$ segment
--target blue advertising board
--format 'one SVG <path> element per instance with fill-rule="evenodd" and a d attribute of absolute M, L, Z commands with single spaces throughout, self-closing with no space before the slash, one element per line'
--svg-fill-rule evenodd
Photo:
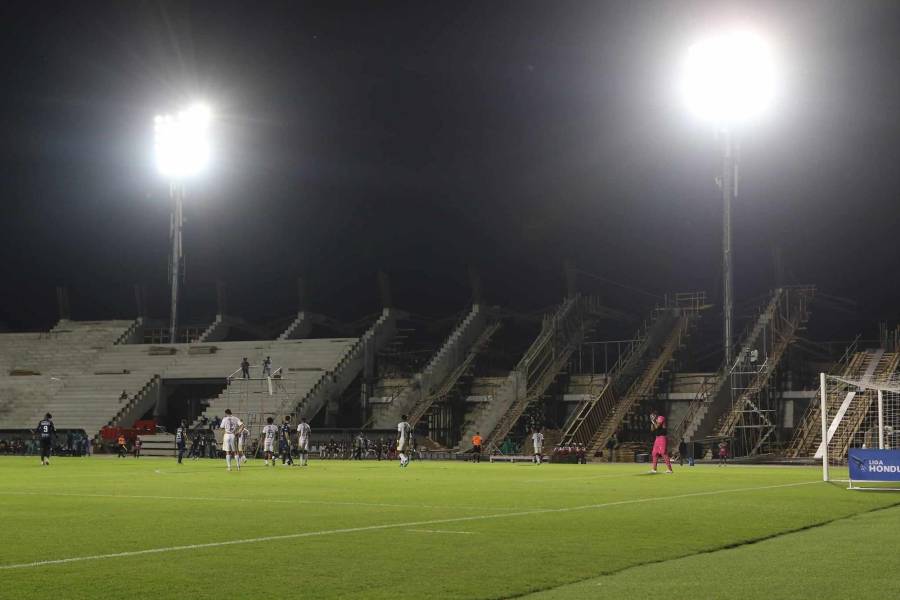
<path fill-rule="evenodd" d="M 900 450 L 884 450 L 851 448 L 849 452 L 849 476 L 851 481 L 900 481 Z"/>

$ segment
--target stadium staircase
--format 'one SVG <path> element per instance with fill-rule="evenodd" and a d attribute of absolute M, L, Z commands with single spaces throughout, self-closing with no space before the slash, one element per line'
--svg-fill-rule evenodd
<path fill-rule="evenodd" d="M 821 443 L 821 406 L 817 398 L 810 403 L 795 430 L 791 440 L 785 452 L 785 456 L 789 458 L 798 458 L 812 456 Z M 861 379 L 871 353 L 864 351 L 857 351 L 858 337 L 847 349 L 844 354 L 830 371 L 829 375 L 838 375 L 848 379 Z M 829 412 L 836 411 L 845 397 L 841 395 L 829 394 L 827 400 Z"/>
<path fill-rule="evenodd" d="M 343 356 L 331 372 L 319 378 L 311 388 L 304 394 L 295 393 L 288 396 L 282 405 L 280 414 L 294 413 L 312 420 L 331 398 L 338 396 L 347 388 L 363 369 L 367 347 L 369 352 L 376 353 L 392 340 L 397 332 L 397 320 L 405 317 L 405 313 L 396 309 L 386 308 L 375 322 Z"/>
<path fill-rule="evenodd" d="M 814 286 L 794 286 L 775 289 L 766 307 L 753 324 L 749 334 L 744 336 L 748 343 L 742 344 L 729 373 L 730 395 L 733 400 L 730 410 L 726 409 L 716 428 L 716 436 L 722 438 L 733 438 L 732 451 L 737 456 L 748 456 L 764 452 L 771 446 L 776 429 L 775 409 L 767 401 L 767 387 L 782 358 L 798 332 L 805 324 L 809 316 L 809 304 L 815 293 Z M 754 362 L 751 355 L 755 351 L 757 357 Z"/>
<path fill-rule="evenodd" d="M 651 397 L 655 391 L 660 378 L 680 348 L 699 311 L 691 309 L 673 308 L 664 310 L 657 323 L 658 329 L 666 332 L 661 345 L 652 343 L 648 354 L 650 359 L 636 378 L 612 408 L 587 446 L 589 456 L 594 456 L 603 450 L 607 442 L 622 426 L 624 420 L 645 400 Z"/>
<path fill-rule="evenodd" d="M 499 446 L 515 425 L 530 404 L 541 397 L 566 365 L 572 353 L 583 340 L 586 328 L 592 321 L 592 315 L 604 310 L 595 299 L 577 295 L 564 301 L 553 315 L 546 315 L 543 320 L 541 331 L 512 372 L 493 396 L 493 400 L 478 409 L 471 416 L 460 444 L 460 449 L 471 450 L 471 437 L 478 431 L 489 432 L 484 438 L 484 447 Z"/>
<path fill-rule="evenodd" d="M 598 394 L 593 394 L 576 409 L 564 428 L 560 444 L 567 447 L 581 443 L 588 449 L 598 446 L 602 448 L 634 404 L 641 399 L 639 390 L 651 389 L 681 342 L 682 331 L 706 305 L 704 293 L 678 294 L 664 305 L 656 307 L 635 336 L 638 341 L 620 356 L 607 375 Z"/>
<path fill-rule="evenodd" d="M 487 310 L 476 303 L 455 328 L 422 370 L 414 376 L 413 381 L 387 404 L 382 406 L 371 422 L 374 429 L 390 429 L 395 427 L 405 413 L 413 427 L 427 412 L 436 400 L 446 395 L 460 377 L 460 367 L 464 369 L 474 356 L 471 351 L 480 341 L 482 346 L 487 341 L 480 339 L 488 326 Z"/>
<path fill-rule="evenodd" d="M 449 397 L 457 388 L 462 380 L 472 376 L 471 368 L 474 361 L 481 351 L 489 344 L 491 339 L 501 326 L 499 321 L 488 325 L 484 328 L 479 336 L 471 346 L 460 364 L 452 371 L 434 391 L 426 396 L 411 409 L 409 415 L 409 423 L 414 427 L 423 418 L 427 415 L 431 407 Z"/>
<path fill-rule="evenodd" d="M 845 456 L 877 397 L 877 393 L 872 390 L 859 392 L 851 390 L 844 393 L 833 391 L 828 394 L 826 401 L 829 414 L 843 417 L 831 425 L 828 432 L 828 443 L 834 450 L 836 456 Z M 878 349 L 844 354 L 848 359 L 840 362 L 844 369 L 836 369 L 844 379 L 866 383 L 888 383 L 900 365 L 900 354 Z M 823 448 L 821 432 L 821 403 L 815 400 L 810 405 L 785 454 L 791 458 L 821 458 Z"/>
<path fill-rule="evenodd" d="M 309 313 L 305 311 L 300 311 L 297 316 L 277 338 L 280 341 L 296 339 L 301 339 L 307 336 L 311 330 L 313 324 Z"/>

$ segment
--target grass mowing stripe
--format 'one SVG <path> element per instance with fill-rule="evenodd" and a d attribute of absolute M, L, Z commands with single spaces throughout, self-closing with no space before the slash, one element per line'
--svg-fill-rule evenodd
<path fill-rule="evenodd" d="M 663 565 L 703 556 L 726 552 L 766 542 L 787 539 L 811 531 L 823 528 L 866 515 L 870 515 L 900 507 L 900 502 L 884 506 L 876 507 L 866 511 L 851 514 L 800 527 L 750 539 L 744 541 L 731 543 L 691 553 L 659 560 L 653 560 L 639 563 L 560 585 L 521 593 L 516 595 L 504 596 L 504 599 L 523 598 L 540 598 L 590 583 L 595 583 L 598 587 L 604 579 L 648 567 Z M 568 593 L 562 597 L 573 597 Z"/>
<path fill-rule="evenodd" d="M 14 564 L 0 565 L 0 570 L 20 569 L 78 562 L 145 555 L 188 550 L 286 540 L 349 533 L 353 533 L 400 528 L 412 528 L 433 525 L 545 514 L 552 514 L 605 508 L 626 505 L 744 492 L 793 487 L 822 483 L 820 480 L 794 483 L 697 492 L 676 495 L 634 499 L 587 505 L 549 509 L 540 509 L 515 512 L 440 519 L 327 530 L 271 536 L 157 548 L 97 555 L 56 559 Z"/>

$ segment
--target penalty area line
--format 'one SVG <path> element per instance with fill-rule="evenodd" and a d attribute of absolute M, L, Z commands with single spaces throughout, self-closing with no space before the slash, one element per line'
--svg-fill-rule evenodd
<path fill-rule="evenodd" d="M 633 499 L 570 507 L 547 509 L 539 509 L 516 512 L 417 521 L 325 530 L 203 543 L 163 547 L 103 554 L 0 565 L 0 571 L 31 568 L 89 561 L 131 557 L 182 551 L 307 538 L 393 529 L 406 529 L 453 523 L 474 522 L 495 519 L 583 511 L 635 504 L 659 502 L 689 498 L 793 487 L 822 483 L 820 480 L 794 483 L 707 491 L 665 496 Z"/>

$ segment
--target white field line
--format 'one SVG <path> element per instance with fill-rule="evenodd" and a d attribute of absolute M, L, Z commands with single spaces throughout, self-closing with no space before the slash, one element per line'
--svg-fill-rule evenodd
<path fill-rule="evenodd" d="M 442 530 L 420 529 L 409 529 L 405 531 L 412 532 L 420 533 L 441 534 L 466 534 L 470 535 L 476 532 L 464 531 Z"/>
<path fill-rule="evenodd" d="M 138 556 L 199 549 L 327 536 L 336 534 L 353 533 L 393 529 L 407 529 L 452 523 L 471 522 L 502 518 L 573 512 L 627 505 L 657 502 L 699 497 L 802 486 L 824 483 L 820 481 L 809 481 L 795 483 L 698 492 L 668 496 L 642 498 L 579 506 L 549 509 L 539 509 L 516 512 L 428 520 L 296 533 L 195 544 L 164 547 L 114 553 L 0 565 L 0 570 L 10 570 L 97 560 Z"/>
<path fill-rule="evenodd" d="M 331 501 L 322 501 L 294 499 L 247 498 L 237 497 L 206 497 L 184 496 L 142 495 L 87 493 L 0 491 L 0 496 L 74 497 L 89 498 L 130 499 L 219 502 L 274 503 L 280 504 L 305 505 L 344 506 L 386 508 L 448 509 L 472 510 L 490 510 L 512 512 L 524 510 L 545 510 L 531 507 L 494 507 L 463 505 L 432 505 Z"/>

